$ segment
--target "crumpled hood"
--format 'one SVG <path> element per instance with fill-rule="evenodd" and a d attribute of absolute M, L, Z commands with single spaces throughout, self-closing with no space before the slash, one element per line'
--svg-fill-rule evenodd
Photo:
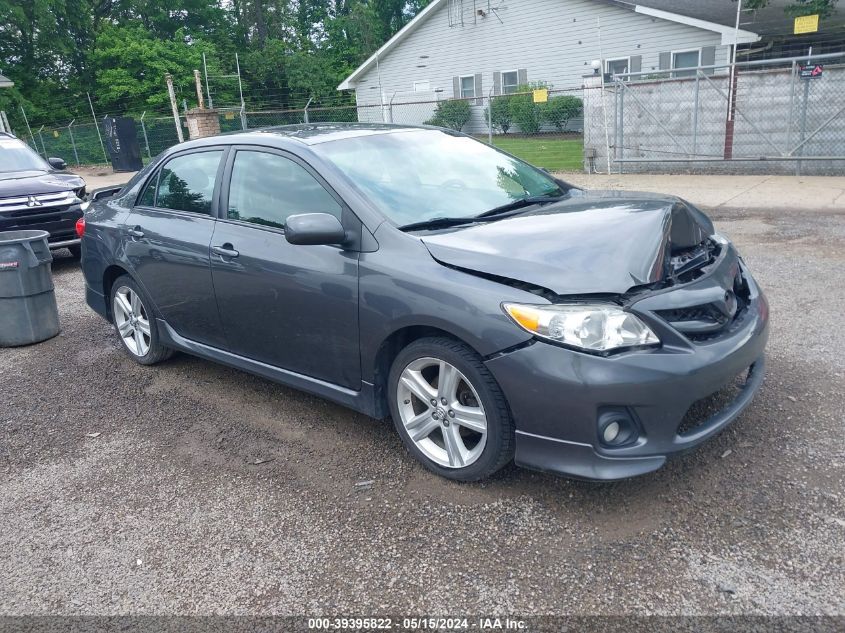
<path fill-rule="evenodd" d="M 0 173 L 0 198 L 58 192 L 76 189 L 85 185 L 84 179 L 74 174 L 42 171 L 22 171 L 20 172 L 8 172 Z"/>
<path fill-rule="evenodd" d="M 548 289 L 559 295 L 604 293 L 621 294 L 633 287 L 660 281 L 668 273 L 668 258 L 672 252 L 697 245 L 714 232 L 712 222 L 698 209 L 676 197 L 637 192 L 606 191 L 574 192 L 566 200 L 501 220 L 425 234 L 421 238 L 433 257 L 446 265 L 523 282 Z"/>

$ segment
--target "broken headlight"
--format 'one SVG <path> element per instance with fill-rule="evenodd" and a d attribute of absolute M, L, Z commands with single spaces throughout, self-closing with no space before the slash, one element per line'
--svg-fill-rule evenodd
<path fill-rule="evenodd" d="M 541 338 L 594 353 L 603 353 L 624 348 L 657 345 L 661 342 L 651 329 L 636 316 L 616 306 L 607 304 L 575 304 L 533 305 L 504 303 L 502 308 L 520 327 Z"/>

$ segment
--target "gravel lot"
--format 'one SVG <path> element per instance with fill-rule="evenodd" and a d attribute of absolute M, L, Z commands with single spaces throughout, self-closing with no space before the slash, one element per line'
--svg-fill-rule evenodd
<path fill-rule="evenodd" d="M 789 211 L 764 214 L 721 209 L 714 214 L 719 229 L 735 240 L 770 298 L 773 317 L 767 380 L 754 405 L 730 428 L 695 453 L 671 462 L 659 473 L 616 484 L 586 484 L 510 468 L 485 484 L 454 484 L 430 474 L 408 457 L 390 426 L 252 376 L 183 355 L 152 369 L 137 366 L 123 354 L 110 327 L 85 306 L 79 265 L 59 252 L 54 267 L 63 331 L 59 337 L 34 347 L 0 350 L 0 614 L 386 614 L 542 613 L 547 614 L 845 614 L 845 446 L 843 442 L 845 351 L 845 215 Z M 362 479 L 375 481 L 370 489 L 355 488 Z"/>

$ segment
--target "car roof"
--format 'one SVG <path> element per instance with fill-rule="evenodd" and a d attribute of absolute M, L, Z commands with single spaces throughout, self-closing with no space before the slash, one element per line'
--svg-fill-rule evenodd
<path fill-rule="evenodd" d="M 323 123 L 288 125 L 268 127 L 245 131 L 228 132 L 220 135 L 189 141 L 176 147 L 185 148 L 219 144 L 221 138 L 226 138 L 225 144 L 235 144 L 242 142 L 252 143 L 262 140 L 266 141 L 269 137 L 278 140 L 288 140 L 307 145 L 311 145 L 348 138 L 406 132 L 414 130 L 429 130 L 438 129 L 427 126 L 416 126 L 393 124 L 365 123 L 337 123 L 327 122 Z"/>

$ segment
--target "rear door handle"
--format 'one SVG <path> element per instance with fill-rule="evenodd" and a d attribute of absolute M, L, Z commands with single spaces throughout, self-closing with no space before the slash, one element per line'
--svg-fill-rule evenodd
<path fill-rule="evenodd" d="M 132 229 L 128 230 L 128 234 L 133 238 L 139 239 L 144 237 L 144 232 L 139 228 L 141 227 L 137 226 Z"/>
<path fill-rule="evenodd" d="M 235 250 L 232 245 L 227 243 L 221 246 L 212 246 L 211 249 L 212 252 L 218 255 L 222 258 L 235 258 L 239 256 L 239 251 Z"/>

